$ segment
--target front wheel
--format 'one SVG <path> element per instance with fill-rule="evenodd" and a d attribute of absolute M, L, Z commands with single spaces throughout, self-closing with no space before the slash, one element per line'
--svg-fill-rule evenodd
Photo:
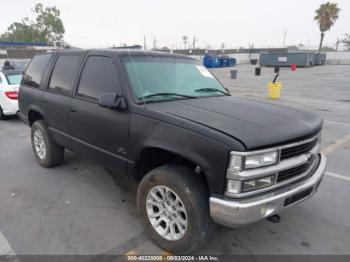
<path fill-rule="evenodd" d="M 174 165 L 165 165 L 151 171 L 144 177 L 139 186 L 137 198 L 138 210 L 146 230 L 154 241 L 160 246 L 166 250 L 179 254 L 192 252 L 207 241 L 213 228 L 213 223 L 210 217 L 208 204 L 209 196 L 205 185 L 202 180 L 197 177 L 198 175 L 185 167 Z"/>

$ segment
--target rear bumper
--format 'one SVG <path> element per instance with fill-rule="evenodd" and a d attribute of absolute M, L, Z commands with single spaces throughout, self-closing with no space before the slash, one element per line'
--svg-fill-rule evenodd
<path fill-rule="evenodd" d="M 7 102 L 3 105 L 2 106 L 3 114 L 6 115 L 16 115 L 19 109 L 18 105 L 18 101 L 16 100 Z"/>
<path fill-rule="evenodd" d="M 297 184 L 288 186 L 270 193 L 247 199 L 229 199 L 227 198 L 223 199 L 212 197 L 210 197 L 210 213 L 212 218 L 216 223 L 231 227 L 238 227 L 258 221 L 262 219 L 278 213 L 291 206 L 313 196 L 316 192 L 325 172 L 326 162 L 326 157 L 320 154 L 320 160 L 317 168 L 311 177 Z M 284 204 L 299 196 L 301 198 L 289 205 Z"/>

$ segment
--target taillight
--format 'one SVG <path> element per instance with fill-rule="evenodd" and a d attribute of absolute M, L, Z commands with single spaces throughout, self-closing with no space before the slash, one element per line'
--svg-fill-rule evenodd
<path fill-rule="evenodd" d="M 16 91 L 9 91 L 5 92 L 5 94 L 9 99 L 14 100 L 18 100 L 18 92 Z"/>

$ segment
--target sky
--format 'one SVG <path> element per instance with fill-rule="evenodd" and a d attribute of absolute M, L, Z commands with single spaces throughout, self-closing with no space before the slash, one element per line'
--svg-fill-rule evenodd
<path fill-rule="evenodd" d="M 320 34 L 317 24 L 312 20 L 319 5 L 327 1 L 317 0 L 175 0 L 100 0 L 96 1 L 76 0 L 43 0 L 39 1 L 46 6 L 55 6 L 60 9 L 66 32 L 64 36 L 64 40 L 75 47 L 88 48 L 104 47 L 123 44 L 142 44 L 146 35 L 147 48 L 153 47 L 155 38 L 157 48 L 166 46 L 172 49 L 183 47 L 182 37 L 187 36 L 192 43 L 193 37 L 197 39 L 196 46 L 203 47 L 219 48 L 223 42 L 226 48 L 232 48 L 247 47 L 252 44 L 256 47 L 283 47 L 284 32 L 286 32 L 286 45 L 295 45 L 302 44 L 306 47 L 316 48 L 319 42 Z M 24 17 L 33 17 L 32 9 L 39 0 L 12 0 L 2 2 L 2 10 L 0 18 L 0 33 L 4 32 L 12 22 L 19 21 Z M 343 38 L 346 33 L 350 34 L 350 0 L 333 0 L 341 9 L 337 22 L 325 36 L 324 45 L 334 47 L 338 37 Z"/>

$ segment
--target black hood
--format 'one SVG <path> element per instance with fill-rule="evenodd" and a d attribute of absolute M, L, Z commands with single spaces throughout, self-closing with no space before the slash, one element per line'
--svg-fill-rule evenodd
<path fill-rule="evenodd" d="M 255 149 L 284 143 L 310 136 L 319 132 L 322 126 L 322 118 L 316 114 L 288 107 L 247 99 L 234 97 L 223 96 L 221 97 L 215 97 L 196 99 L 190 99 L 148 104 L 148 109 L 182 118 L 208 127 L 217 130 L 242 142 L 247 149 Z"/>

